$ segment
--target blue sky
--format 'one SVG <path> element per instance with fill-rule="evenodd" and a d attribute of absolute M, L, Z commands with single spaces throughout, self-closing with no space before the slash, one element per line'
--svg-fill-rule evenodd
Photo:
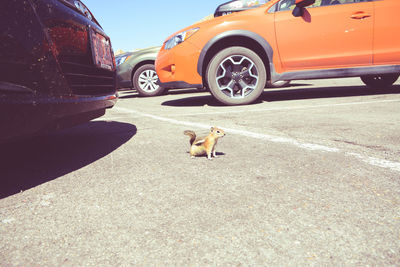
<path fill-rule="evenodd" d="M 105 0 L 83 0 L 86 6 L 90 9 L 105 31 L 110 36 L 114 52 L 120 49 L 126 51 L 153 46 L 161 45 L 166 38 L 173 33 L 202 19 L 209 14 L 213 14 L 217 6 L 222 3 L 229 1 L 227 0 L 216 0 L 196 1 L 192 0 L 186 1 L 162 1 L 156 0 L 152 1 L 146 0 L 119 0 L 115 1 Z"/>

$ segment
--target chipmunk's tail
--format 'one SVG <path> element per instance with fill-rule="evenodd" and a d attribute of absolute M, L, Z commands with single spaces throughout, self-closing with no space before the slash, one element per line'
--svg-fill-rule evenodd
<path fill-rule="evenodd" d="M 196 138 L 196 135 L 194 131 L 190 130 L 186 130 L 185 129 L 184 134 L 189 136 L 190 138 L 189 143 L 190 141 L 190 145 L 192 145 Z"/>

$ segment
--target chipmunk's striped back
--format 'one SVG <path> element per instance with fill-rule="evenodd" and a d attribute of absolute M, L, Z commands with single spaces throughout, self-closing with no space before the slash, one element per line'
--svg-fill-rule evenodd
<path fill-rule="evenodd" d="M 189 141 L 191 146 L 190 150 L 190 154 L 192 158 L 196 156 L 208 155 L 207 156 L 207 158 L 210 159 L 217 156 L 216 155 L 215 149 L 218 139 L 224 136 L 225 136 L 225 134 L 223 130 L 216 127 L 212 127 L 208 136 L 201 138 L 196 138 L 196 135 L 194 131 L 188 130 L 184 131 L 184 134 L 189 136 L 190 140 Z"/>

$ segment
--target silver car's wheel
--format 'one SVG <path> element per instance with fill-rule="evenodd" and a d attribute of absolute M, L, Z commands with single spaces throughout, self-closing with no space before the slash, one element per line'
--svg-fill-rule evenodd
<path fill-rule="evenodd" d="M 219 52 L 211 61 L 208 67 L 207 74 L 207 79 L 210 90 L 214 97 L 221 102 L 228 105 L 235 105 L 248 104 L 253 102 L 260 96 L 264 89 L 266 78 L 266 73 L 264 65 L 259 56 L 251 50 L 243 47 L 230 47 Z"/>
<path fill-rule="evenodd" d="M 151 70 L 146 70 L 139 74 L 139 81 L 138 79 L 140 89 L 147 92 L 153 92 L 157 90 L 159 86 L 156 83 L 158 79 L 158 77 L 155 71 Z"/>
<path fill-rule="evenodd" d="M 156 96 L 161 94 L 165 90 L 157 84 L 158 80 L 158 77 L 153 64 L 146 64 L 137 69 L 134 75 L 133 76 L 133 81 L 134 88 L 138 91 L 139 95 L 144 96 Z"/>

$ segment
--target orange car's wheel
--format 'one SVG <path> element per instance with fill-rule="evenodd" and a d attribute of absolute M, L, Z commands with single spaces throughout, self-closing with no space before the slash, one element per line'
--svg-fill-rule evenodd
<path fill-rule="evenodd" d="M 396 82 L 399 77 L 399 74 L 384 74 L 380 75 L 375 75 L 361 76 L 361 80 L 369 87 L 371 88 L 378 89 L 388 87 L 392 85 Z"/>
<path fill-rule="evenodd" d="M 256 53 L 249 49 L 242 47 L 229 47 L 217 53 L 209 63 L 206 74 L 207 83 L 212 94 L 217 100 L 227 105 L 240 105 L 252 103 L 258 99 L 263 91 L 266 83 L 266 71 L 262 60 Z"/>
<path fill-rule="evenodd" d="M 155 68 L 153 64 L 147 64 L 138 68 L 134 74 L 132 78 L 132 82 L 133 86 L 138 92 L 140 96 L 150 97 L 151 96 L 156 96 L 160 95 L 164 92 L 164 88 L 159 86 L 157 83 L 158 79 L 158 77 L 156 73 Z"/>

